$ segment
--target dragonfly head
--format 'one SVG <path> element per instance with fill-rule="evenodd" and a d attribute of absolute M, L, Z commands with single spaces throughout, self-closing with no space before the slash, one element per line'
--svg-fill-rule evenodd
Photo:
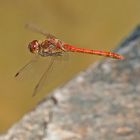
<path fill-rule="evenodd" d="M 31 53 L 38 53 L 39 51 L 39 44 L 38 40 L 33 40 L 33 41 L 29 43 L 28 48 L 29 49 Z"/>

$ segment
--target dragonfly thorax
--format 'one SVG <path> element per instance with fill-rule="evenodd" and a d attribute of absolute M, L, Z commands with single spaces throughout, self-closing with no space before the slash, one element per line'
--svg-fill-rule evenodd
<path fill-rule="evenodd" d="M 47 56 L 58 56 L 62 55 L 62 51 L 61 47 L 62 43 L 61 45 L 58 39 L 48 38 L 43 41 L 41 43 L 40 41 L 39 50 L 38 54 L 44 57 Z"/>

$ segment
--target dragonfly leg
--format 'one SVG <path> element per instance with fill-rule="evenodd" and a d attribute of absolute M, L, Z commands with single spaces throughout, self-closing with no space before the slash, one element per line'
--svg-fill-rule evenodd
<path fill-rule="evenodd" d="M 45 53 L 40 53 L 40 55 L 44 57 L 49 56 L 62 56 L 64 54 L 61 52 L 54 52 L 56 53 L 48 52 L 43 52 Z"/>

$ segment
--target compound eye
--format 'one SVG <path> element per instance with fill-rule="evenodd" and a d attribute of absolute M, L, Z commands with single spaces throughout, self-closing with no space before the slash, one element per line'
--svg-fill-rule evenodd
<path fill-rule="evenodd" d="M 33 40 L 33 41 L 29 43 L 28 47 L 30 51 L 30 52 L 34 53 L 38 52 L 39 46 L 38 48 L 39 44 L 37 40 Z"/>

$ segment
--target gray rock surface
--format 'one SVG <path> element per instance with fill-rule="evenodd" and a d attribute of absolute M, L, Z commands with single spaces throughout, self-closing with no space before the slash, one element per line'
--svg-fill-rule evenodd
<path fill-rule="evenodd" d="M 61 88 L 57 89 L 52 93 L 52 97 L 44 99 L 35 109 L 26 115 L 16 124 L 10 128 L 6 134 L 0 136 L 0 140 L 140 140 L 140 27 L 138 26 L 134 31 L 120 46 L 116 51 L 124 55 L 126 59 L 122 61 L 115 60 L 111 61 L 108 58 L 93 65 L 88 69 L 84 72 L 82 72 L 76 77 Z M 57 102 L 53 102 L 55 98 Z"/>

